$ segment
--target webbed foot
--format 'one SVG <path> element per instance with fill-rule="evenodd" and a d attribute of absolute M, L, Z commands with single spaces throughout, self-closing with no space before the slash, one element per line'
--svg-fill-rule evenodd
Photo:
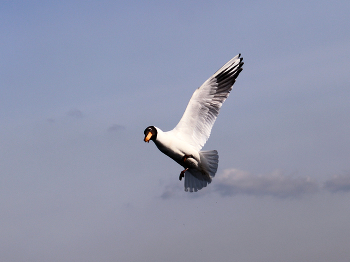
<path fill-rule="evenodd" d="M 180 182 L 181 181 L 185 174 L 185 173 L 188 169 L 187 167 L 185 170 L 181 171 L 179 178 Z"/>

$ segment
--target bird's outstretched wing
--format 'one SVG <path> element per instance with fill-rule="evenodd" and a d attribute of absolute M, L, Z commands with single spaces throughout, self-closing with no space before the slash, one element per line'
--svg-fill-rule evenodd
<path fill-rule="evenodd" d="M 218 115 L 221 106 L 228 96 L 236 79 L 242 70 L 243 62 L 239 54 L 229 61 L 212 76 L 207 80 L 194 92 L 180 121 L 174 129 L 172 130 L 177 137 L 190 144 L 199 151 L 203 147 L 210 135 L 212 127 Z"/>

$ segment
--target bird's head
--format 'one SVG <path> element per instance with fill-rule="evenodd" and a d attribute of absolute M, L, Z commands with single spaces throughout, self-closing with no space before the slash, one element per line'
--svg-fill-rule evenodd
<path fill-rule="evenodd" d="M 151 140 L 155 141 L 157 137 L 157 130 L 154 126 L 150 126 L 146 128 L 144 132 L 145 135 L 144 140 L 145 142 L 149 142 Z"/>

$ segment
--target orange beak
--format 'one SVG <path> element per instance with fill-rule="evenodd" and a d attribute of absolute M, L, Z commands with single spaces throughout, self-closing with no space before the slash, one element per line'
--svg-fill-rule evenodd
<path fill-rule="evenodd" d="M 149 143 L 150 138 L 151 140 L 152 135 L 151 131 L 150 133 L 149 131 L 146 137 L 145 135 L 144 141 Z"/>

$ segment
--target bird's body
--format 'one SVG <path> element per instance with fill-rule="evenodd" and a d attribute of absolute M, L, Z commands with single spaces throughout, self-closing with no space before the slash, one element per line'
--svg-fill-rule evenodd
<path fill-rule="evenodd" d="M 195 91 L 191 98 L 183 116 L 177 126 L 172 131 L 164 132 L 159 128 L 152 126 L 147 127 L 144 132 L 145 136 L 144 141 L 149 143 L 149 140 L 153 140 L 159 150 L 174 160 L 186 169 L 180 173 L 180 180 L 185 176 L 185 191 L 198 191 L 209 184 L 217 171 L 218 163 L 218 154 L 216 150 L 206 151 L 200 151 L 209 137 L 213 125 L 216 119 L 222 104 L 228 96 L 237 77 L 242 70 L 242 58 L 238 55 L 232 59 L 221 68 L 200 87 Z"/>
<path fill-rule="evenodd" d="M 193 167 L 197 167 L 200 159 L 199 154 L 194 148 L 184 141 L 180 139 L 175 135 L 173 131 L 164 132 L 158 128 L 156 128 L 158 133 L 156 142 L 154 141 L 158 149 L 165 154 L 174 160 L 185 168 L 189 167 L 191 163 Z M 184 155 L 193 156 L 193 158 L 188 158 L 186 162 L 182 161 Z"/>

